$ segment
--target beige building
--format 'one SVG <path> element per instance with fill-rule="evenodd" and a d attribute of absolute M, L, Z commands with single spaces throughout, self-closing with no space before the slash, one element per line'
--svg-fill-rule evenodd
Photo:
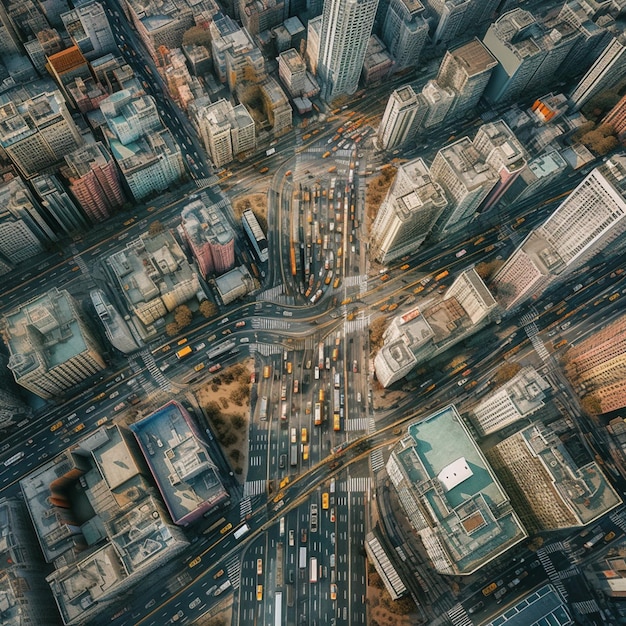
<path fill-rule="evenodd" d="M 584 394 L 598 401 L 601 414 L 620 409 L 626 406 L 626 315 L 614 322 L 599 330 L 573 347 L 569 349 L 566 355 L 566 372 L 572 383 L 580 388 Z"/>
<path fill-rule="evenodd" d="M 38 175 L 43 170 L 61 161 L 64 155 L 73 151 L 84 143 L 81 135 L 68 110 L 60 92 L 56 91 L 45 92 L 21 102 L 12 101 L 0 106 L 0 145 L 25 179 Z"/>
<path fill-rule="evenodd" d="M 372 238 L 370 245 L 370 252 L 380 263 L 385 263 L 417 249 L 421 244 L 448 203 L 445 194 L 440 186 L 432 180 L 428 168 L 422 159 L 416 159 L 399 166 L 396 176 L 379 210 L 371 230 Z"/>
<path fill-rule="evenodd" d="M 275 137 L 281 136 L 292 129 L 292 108 L 285 93 L 276 79 L 272 77 L 268 77 L 259 87 L 261 97 L 267 117 L 273 133 Z"/>
<path fill-rule="evenodd" d="M 26 303 L 4 316 L 3 338 L 10 353 L 9 367 L 19 385 L 44 399 L 58 398 L 87 378 L 104 369 L 106 365 L 101 355 L 101 348 L 93 331 L 84 318 L 79 306 L 68 292 L 54 288 Z"/>
<path fill-rule="evenodd" d="M 604 164 L 593 170 L 569 195 L 543 224 L 533 230 L 500 269 L 494 278 L 493 283 L 500 304 L 507 309 L 513 308 L 580 266 L 626 230 L 626 202 L 623 197 L 626 186 L 626 155 L 616 155 Z"/>
<path fill-rule="evenodd" d="M 235 156 L 240 154 L 254 151 L 256 147 L 256 135 L 254 121 L 245 106 L 241 104 L 234 107 L 224 98 L 214 103 L 199 107 L 195 112 L 197 128 L 206 149 L 216 167 L 220 167 L 232 161 Z"/>
<path fill-rule="evenodd" d="M 153 237 L 146 234 L 128 244 L 124 250 L 110 256 L 107 261 L 110 268 L 118 283 L 129 309 L 145 327 L 148 332 L 154 331 L 153 324 L 182 304 L 193 298 L 201 288 L 197 275 L 187 261 L 185 254 L 169 231 L 165 231 Z"/>

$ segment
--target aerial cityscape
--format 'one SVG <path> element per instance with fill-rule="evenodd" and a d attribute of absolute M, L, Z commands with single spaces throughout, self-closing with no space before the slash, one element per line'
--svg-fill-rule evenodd
<path fill-rule="evenodd" d="M 5 626 L 529 626 L 626 625 L 626 0 L 0 0 L 0 625 Z"/>

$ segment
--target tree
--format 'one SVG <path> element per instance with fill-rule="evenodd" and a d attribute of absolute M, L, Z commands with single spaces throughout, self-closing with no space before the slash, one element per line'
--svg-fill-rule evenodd
<path fill-rule="evenodd" d="M 210 53 L 211 49 L 211 40 L 210 31 L 200 26 L 193 26 L 184 33 L 182 42 L 183 46 L 190 45 L 195 45 L 204 46 Z"/>
<path fill-rule="evenodd" d="M 163 232 L 164 232 L 165 228 L 161 222 L 158 220 L 156 220 L 150 224 L 148 231 L 149 237 L 153 237 Z"/>
<path fill-rule="evenodd" d="M 180 330 L 181 330 L 179 326 L 176 322 L 171 322 L 166 325 L 165 329 L 166 333 L 169 337 L 173 337 L 179 334 Z"/>
<path fill-rule="evenodd" d="M 496 260 L 488 262 L 481 262 L 476 265 L 475 269 L 479 276 L 485 281 L 491 279 L 502 266 L 504 262 L 503 260 Z"/>
<path fill-rule="evenodd" d="M 384 317 L 379 317 L 372 322 L 370 326 L 370 342 L 373 349 L 379 348 L 382 344 L 383 334 L 385 330 L 387 323 L 387 319 Z"/>
<path fill-rule="evenodd" d="M 618 146 L 618 141 L 615 135 L 615 129 L 610 124 L 603 124 L 595 129 L 583 134 L 580 140 L 583 144 L 595 152 L 601 155 L 606 154 Z"/>
<path fill-rule="evenodd" d="M 602 413 L 601 403 L 597 397 L 592 394 L 587 394 L 581 401 L 581 405 L 585 412 L 591 415 L 597 415 Z"/>
<path fill-rule="evenodd" d="M 207 318 L 214 317 L 217 313 L 217 307 L 214 303 L 207 299 L 201 302 L 199 306 L 199 311 L 203 317 Z"/>
<path fill-rule="evenodd" d="M 510 380 L 521 370 L 521 365 L 518 363 L 512 363 L 505 362 L 498 369 L 494 377 L 494 385 L 501 385 Z"/>
<path fill-rule="evenodd" d="M 174 314 L 174 319 L 181 329 L 187 326 L 191 323 L 193 315 L 191 311 L 187 305 L 180 305 L 175 309 Z"/>

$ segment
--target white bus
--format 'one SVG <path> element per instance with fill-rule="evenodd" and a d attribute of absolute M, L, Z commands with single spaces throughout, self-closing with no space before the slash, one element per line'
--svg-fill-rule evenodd
<path fill-rule="evenodd" d="M 281 517 L 279 522 L 279 526 L 280 532 L 279 531 L 280 537 L 283 537 L 285 533 L 285 518 L 283 517 Z"/>
<path fill-rule="evenodd" d="M 4 465 L 8 467 L 9 466 L 17 462 L 22 459 L 25 455 L 26 454 L 22 451 L 16 453 L 9 458 L 4 462 Z"/>
<path fill-rule="evenodd" d="M 318 569 L 317 558 L 315 557 L 311 557 L 310 560 L 310 583 L 317 583 L 318 579 Z"/>
<path fill-rule="evenodd" d="M 248 524 L 244 524 L 238 528 L 233 534 L 234 538 L 238 540 L 250 531 L 250 528 Z"/>

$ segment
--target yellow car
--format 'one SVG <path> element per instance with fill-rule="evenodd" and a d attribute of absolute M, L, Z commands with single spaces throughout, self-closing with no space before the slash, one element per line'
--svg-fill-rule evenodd
<path fill-rule="evenodd" d="M 61 421 L 56 422 L 58 423 L 53 424 L 50 428 L 51 432 L 54 432 L 63 426 L 63 422 Z"/>
<path fill-rule="evenodd" d="M 82 423 L 80 423 L 72 430 L 76 433 L 77 433 L 84 429 L 85 427 L 86 426 Z"/>
<path fill-rule="evenodd" d="M 223 534 L 224 534 L 228 532 L 232 529 L 232 523 L 228 522 L 222 529 L 221 527 L 220 533 Z"/>

